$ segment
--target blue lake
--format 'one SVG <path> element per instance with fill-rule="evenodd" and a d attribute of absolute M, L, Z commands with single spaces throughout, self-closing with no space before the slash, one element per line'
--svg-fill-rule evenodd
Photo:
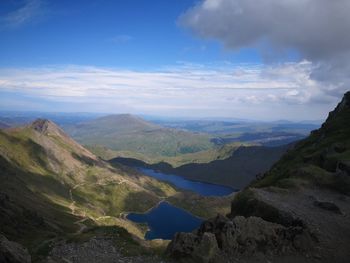
<path fill-rule="evenodd" d="M 153 177 L 159 180 L 168 182 L 173 184 L 179 188 L 195 192 L 203 196 L 223 196 L 228 195 L 236 191 L 230 187 L 213 184 L 189 180 L 184 178 L 180 176 L 168 174 L 157 172 L 151 169 L 137 167 L 138 170 L 146 175 Z"/>
<path fill-rule="evenodd" d="M 127 214 L 127 219 L 137 223 L 147 223 L 150 230 L 146 233 L 145 238 L 146 240 L 157 239 L 155 238 L 166 239 L 172 239 L 176 232 L 190 232 L 199 227 L 203 220 L 194 216 L 188 212 L 182 209 L 176 207 L 164 201 L 164 202 L 159 203 L 159 205 L 148 212 L 144 214 L 133 213 Z"/>

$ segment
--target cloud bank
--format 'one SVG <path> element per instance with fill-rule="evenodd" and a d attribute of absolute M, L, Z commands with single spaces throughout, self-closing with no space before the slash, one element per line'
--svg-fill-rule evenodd
<path fill-rule="evenodd" d="M 15 94 L 29 101 L 34 100 L 40 105 L 38 99 L 45 101 L 45 106 L 50 101 L 70 105 L 67 111 L 94 111 L 144 113 L 148 114 L 195 117 L 242 117 L 256 119 L 278 119 L 282 118 L 299 119 L 317 119 L 324 118 L 329 109 L 337 102 L 333 96 L 325 96 L 320 89 L 318 83 L 309 77 L 313 67 L 312 63 L 305 61 L 298 63 L 289 63 L 267 66 L 248 64 L 235 65 L 227 63 L 221 63 L 209 65 L 200 65 L 184 64 L 151 71 L 137 71 L 81 66 L 68 66 L 13 69 L 0 69 L 0 92 L 3 102 L 8 100 L 6 96 Z M 297 113 L 307 110 L 311 104 L 313 109 L 302 115 Z"/>
<path fill-rule="evenodd" d="M 203 38 L 220 40 L 227 49 L 238 50 L 242 48 L 251 47 L 259 48 L 263 52 L 273 53 L 276 57 L 285 51 L 296 50 L 302 59 L 312 62 L 314 66 L 310 76 L 314 79 L 323 82 L 322 87 L 323 94 L 339 97 L 350 87 L 350 79 L 348 73 L 350 69 L 350 18 L 349 14 L 350 6 L 350 0 L 258 0 L 203 0 L 180 17 L 180 24 L 188 28 L 196 35 Z"/>

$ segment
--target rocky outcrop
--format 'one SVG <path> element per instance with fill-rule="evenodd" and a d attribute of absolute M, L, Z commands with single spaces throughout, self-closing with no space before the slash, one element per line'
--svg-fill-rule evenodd
<path fill-rule="evenodd" d="M 274 223 L 266 221 L 258 217 L 247 217 L 237 216 L 232 220 L 219 214 L 216 218 L 204 222 L 196 232 L 192 233 L 178 233 L 174 239 L 169 245 L 167 251 L 171 256 L 177 259 L 188 259 L 197 262 L 217 262 L 222 255 L 226 255 L 227 258 L 243 258 L 261 254 L 266 256 L 283 255 L 281 254 L 300 252 L 311 249 L 313 244 L 312 237 L 300 226 L 293 226 L 287 227 Z"/>
<path fill-rule="evenodd" d="M 28 252 L 24 247 L 19 244 L 15 242 L 9 241 L 5 236 L 1 235 L 0 236 L 0 262 L 5 263 L 27 263 L 31 262 L 31 257 Z"/>
<path fill-rule="evenodd" d="M 107 237 L 94 237 L 87 241 L 82 243 L 70 243 L 63 242 L 54 247 L 47 258 L 45 262 L 51 263 L 72 262 L 97 263 L 116 263 L 114 262 L 123 263 L 167 263 L 163 260 L 162 260 L 157 256 L 146 255 L 130 256 L 126 256 L 113 240 Z"/>
<path fill-rule="evenodd" d="M 169 245 L 167 249 L 167 253 L 169 254 L 177 260 L 185 258 L 186 259 L 191 259 L 196 262 L 202 262 L 207 263 L 211 261 L 212 259 L 216 257 L 219 252 L 218 244 L 215 236 L 213 233 L 205 232 L 200 236 L 195 233 L 177 233 L 174 239 Z"/>

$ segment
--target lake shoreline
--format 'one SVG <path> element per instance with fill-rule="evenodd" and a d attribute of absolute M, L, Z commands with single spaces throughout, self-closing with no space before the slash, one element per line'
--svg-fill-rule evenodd
<path fill-rule="evenodd" d="M 190 191 L 202 196 L 209 197 L 213 196 L 218 197 L 228 196 L 239 191 L 239 190 L 232 188 L 233 187 L 217 184 L 204 182 L 202 181 L 191 180 L 179 175 L 165 173 L 151 168 L 146 168 L 138 166 L 134 166 L 133 168 L 144 175 L 148 176 L 167 183 L 174 185 L 175 187 L 185 191 Z"/>
<path fill-rule="evenodd" d="M 147 224 L 148 229 L 144 237 L 145 240 L 155 240 L 153 239 L 171 240 L 177 232 L 191 232 L 199 227 L 205 219 L 197 216 L 182 208 L 176 206 L 165 200 L 162 200 L 155 206 L 151 208 L 148 212 L 142 213 L 133 213 L 125 214 L 125 218 L 131 222 L 138 224 Z M 168 224 L 172 219 L 176 219 L 175 224 Z M 131 215 L 134 218 L 130 218 Z M 167 238 L 163 237 L 166 236 Z"/>

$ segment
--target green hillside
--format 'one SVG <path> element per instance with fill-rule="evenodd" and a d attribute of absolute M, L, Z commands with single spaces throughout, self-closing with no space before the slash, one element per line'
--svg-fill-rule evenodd
<path fill-rule="evenodd" d="M 210 149 L 214 146 L 210 141 L 210 136 L 203 134 L 188 132 L 169 128 L 165 128 L 149 122 L 135 116 L 127 114 L 113 115 L 100 118 L 72 126 L 66 126 L 64 130 L 80 143 L 88 146 L 97 153 L 101 155 L 106 155 L 106 151 L 111 150 L 108 157 L 114 157 L 119 154 L 113 152 L 121 152 L 135 154 L 141 158 L 150 158 L 173 157 L 180 154 L 193 153 Z"/>

